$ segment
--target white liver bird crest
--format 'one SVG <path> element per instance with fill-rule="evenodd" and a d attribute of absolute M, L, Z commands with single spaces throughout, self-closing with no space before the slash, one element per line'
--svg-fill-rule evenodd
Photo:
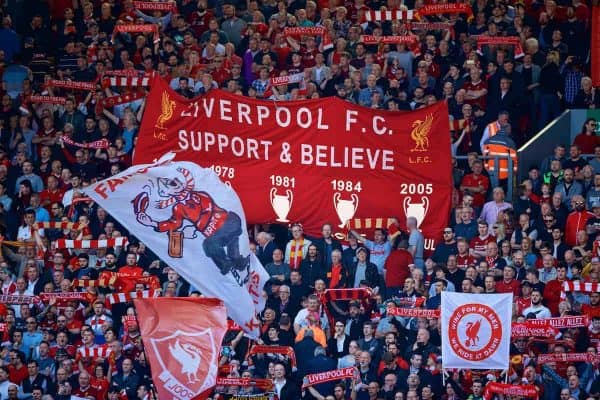
<path fill-rule="evenodd" d="M 191 344 L 187 343 L 181 344 L 178 338 L 173 346 L 169 344 L 169 350 L 171 354 L 181 365 L 181 373 L 187 377 L 189 385 L 198 381 L 199 381 L 198 374 L 200 367 L 201 358 L 199 349 Z"/>

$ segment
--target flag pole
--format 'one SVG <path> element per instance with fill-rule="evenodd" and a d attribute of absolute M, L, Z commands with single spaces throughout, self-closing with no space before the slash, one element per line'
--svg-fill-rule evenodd
<path fill-rule="evenodd" d="M 145 350 L 144 337 L 140 333 L 140 339 L 142 347 L 142 351 L 144 355 L 144 358 L 147 365 L 148 371 L 151 377 L 153 376 L 151 367 L 152 368 L 148 359 L 147 354 Z M 154 399 L 159 399 L 158 393 L 155 385 L 153 380 L 151 378 L 151 381 L 149 385 L 150 392 L 152 393 Z M 136 320 L 138 319 L 136 305 L 135 307 L 135 302 L 132 302 L 132 304 Z M 138 326 L 139 328 L 139 323 Z"/>

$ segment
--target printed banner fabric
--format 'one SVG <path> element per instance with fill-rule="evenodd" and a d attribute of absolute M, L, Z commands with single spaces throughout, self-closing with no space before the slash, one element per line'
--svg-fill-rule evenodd
<path fill-rule="evenodd" d="M 151 162 L 168 151 L 177 151 L 178 159 L 193 161 L 204 167 L 212 168 L 221 179 L 232 186 L 240 197 L 249 223 L 301 222 L 308 234 L 319 234 L 323 222 L 333 222 L 335 236 L 344 238 L 343 227 L 352 218 L 397 217 L 403 227 L 407 216 L 415 217 L 426 238 L 426 249 L 431 250 L 435 239 L 441 236 L 450 207 L 452 187 L 447 105 L 443 102 L 412 112 L 391 112 L 368 109 L 334 98 L 281 103 L 260 101 L 216 90 L 196 99 L 183 99 L 159 79 L 152 84 L 139 134 L 138 145 L 134 158 L 135 164 Z"/>
<path fill-rule="evenodd" d="M 220 346 L 226 331 L 226 311 L 222 302 L 214 298 L 186 298 L 163 298 L 135 299 L 134 303 L 137 313 L 140 332 L 144 340 L 145 351 L 149 360 L 153 379 L 160 399 L 194 399 L 215 385 L 218 372 L 218 361 Z"/>
<path fill-rule="evenodd" d="M 597 22 L 600 21 L 600 6 L 593 6 L 592 21 L 597 21 L 594 23 L 592 23 L 591 42 L 591 76 L 593 83 L 593 87 L 600 87 L 600 23 Z"/>
<path fill-rule="evenodd" d="M 258 322 L 257 315 L 265 306 L 261 295 L 264 284 L 269 277 L 255 255 L 250 252 L 245 217 L 238 197 L 232 188 L 222 183 L 212 170 L 202 168 L 190 162 L 173 162 L 174 153 L 170 153 L 159 159 L 156 163 L 132 167 L 121 173 L 86 188 L 86 193 L 146 245 L 165 262 L 205 295 L 223 300 L 232 319 L 254 338 L 258 336 Z"/>
<path fill-rule="evenodd" d="M 512 293 L 504 294 L 471 294 L 442 292 L 441 307 L 443 368 L 498 369 L 507 369 L 509 365 L 509 356 L 511 332 L 512 298 Z"/>

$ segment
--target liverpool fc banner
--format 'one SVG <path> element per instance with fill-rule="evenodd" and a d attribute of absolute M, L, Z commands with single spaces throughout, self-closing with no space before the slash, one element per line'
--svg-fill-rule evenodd
<path fill-rule="evenodd" d="M 510 340 L 511 336 L 512 294 L 470 294 L 447 292 L 442 292 L 441 301 L 441 313 L 443 368 L 498 369 L 507 369 L 509 365 Z"/>
<path fill-rule="evenodd" d="M 169 153 L 152 164 L 134 166 L 119 174 L 90 186 L 84 191 L 88 195 L 149 247 L 168 265 L 172 267 L 193 286 L 197 288 L 205 295 L 223 300 L 232 319 L 254 338 L 258 336 L 258 323 L 257 314 L 265 306 L 261 295 L 263 286 L 269 277 L 255 255 L 250 252 L 245 217 L 238 197 L 231 187 L 221 182 L 211 169 L 203 169 L 192 162 L 172 162 L 173 153 Z"/>
<path fill-rule="evenodd" d="M 147 356 L 150 363 L 153 381 L 157 389 L 159 399 L 175 399 L 182 400 L 193 399 L 215 385 L 217 377 L 220 346 L 227 329 L 227 321 L 223 304 L 220 300 L 207 298 L 156 298 L 154 299 L 135 299 L 134 302 Z"/>
<path fill-rule="evenodd" d="M 447 105 L 443 102 L 411 112 L 392 112 L 363 108 L 337 98 L 332 98 L 293 102 L 269 102 L 238 96 L 219 90 L 211 90 L 205 96 L 190 100 L 179 97 L 162 79 L 155 79 L 149 95 L 134 157 L 134 163 L 147 163 L 168 151 L 178 151 L 178 159 L 196 162 L 204 167 L 213 169 L 222 180 L 231 184 L 240 197 L 249 223 L 283 222 L 301 222 L 308 233 L 317 233 L 324 222 L 333 223 L 339 236 L 345 223 L 353 219 L 372 219 L 373 225 L 390 217 L 397 217 L 402 224 L 407 216 L 415 217 L 426 238 L 426 247 L 431 248 L 432 240 L 438 237 L 447 220 L 452 190 L 450 141 Z"/>

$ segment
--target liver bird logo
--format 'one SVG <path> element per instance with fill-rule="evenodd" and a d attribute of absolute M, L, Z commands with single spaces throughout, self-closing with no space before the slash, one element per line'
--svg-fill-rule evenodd
<path fill-rule="evenodd" d="M 472 347 L 477 345 L 479 341 L 479 336 L 478 336 L 481 325 L 481 319 L 477 320 L 479 321 L 473 322 L 468 322 L 466 325 L 465 333 L 467 337 L 465 344 L 468 347 Z"/>
<path fill-rule="evenodd" d="M 181 374 L 186 376 L 188 380 L 188 384 L 192 384 L 200 380 L 198 376 L 201 361 L 200 350 L 192 344 L 187 343 L 181 344 L 178 338 L 174 345 L 169 344 L 169 350 L 174 359 L 181 365 Z"/>
<path fill-rule="evenodd" d="M 164 124 L 172 118 L 174 113 L 176 102 L 170 99 L 168 92 L 163 92 L 162 96 L 161 107 L 161 113 L 157 119 L 155 127 L 154 137 L 162 140 L 166 140 L 165 132 L 166 128 L 165 128 Z"/>
<path fill-rule="evenodd" d="M 410 152 L 420 152 L 427 151 L 429 147 L 429 138 L 428 138 L 433 122 L 433 114 L 430 114 L 425 117 L 425 120 L 415 120 L 412 125 L 413 128 L 410 135 L 411 139 L 415 141 L 415 147 Z"/>

